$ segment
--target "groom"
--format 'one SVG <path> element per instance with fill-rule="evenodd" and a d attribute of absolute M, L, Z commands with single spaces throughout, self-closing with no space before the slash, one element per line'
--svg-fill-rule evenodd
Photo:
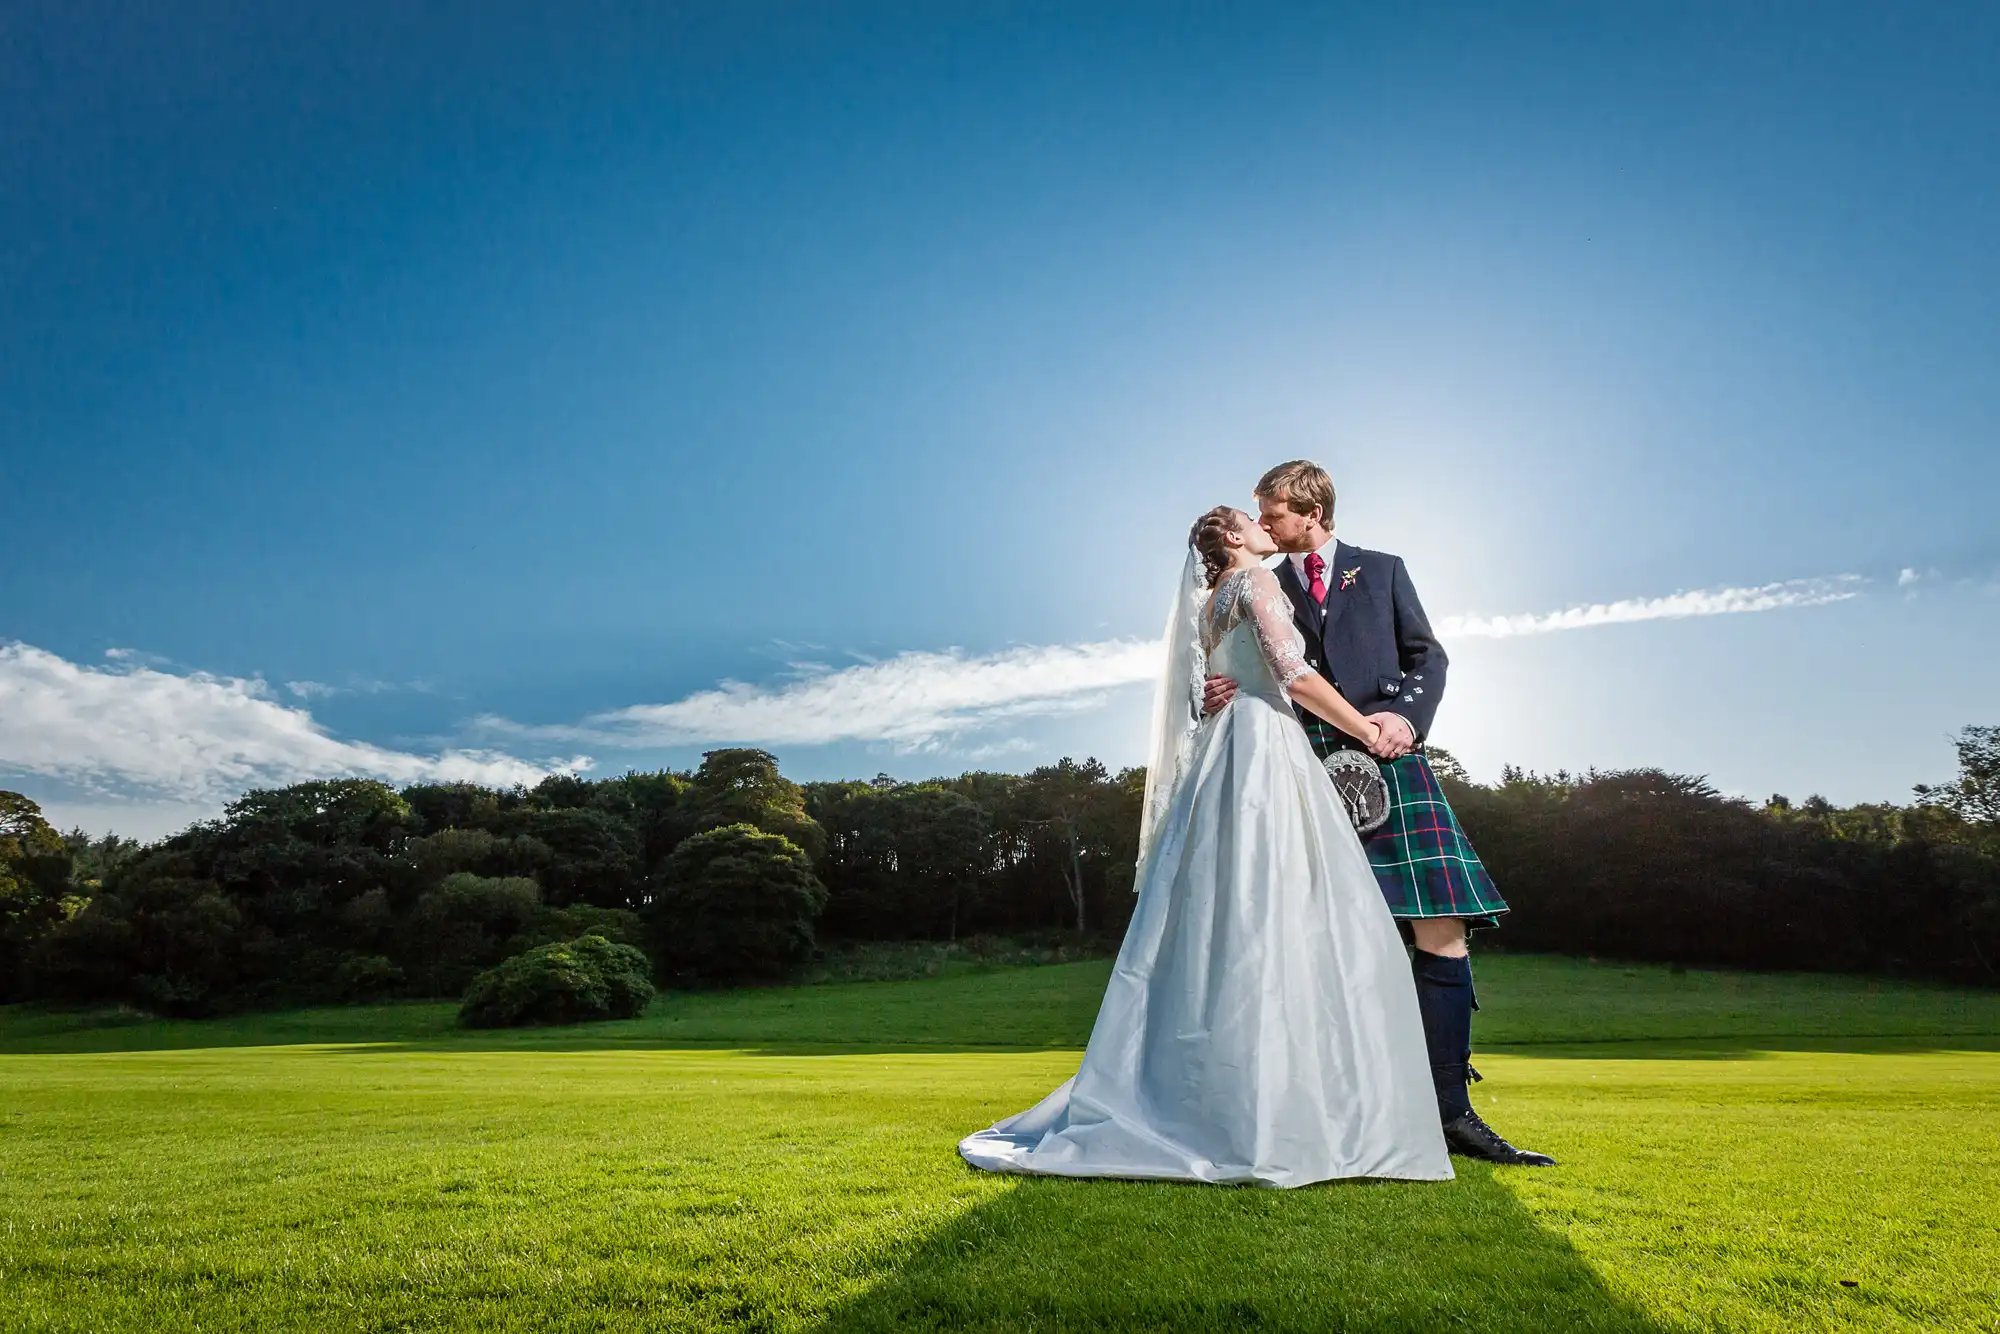
<path fill-rule="evenodd" d="M 1457 1153 L 1500 1163 L 1537 1166 L 1554 1165 L 1549 1156 L 1516 1148 L 1493 1131 L 1472 1108 L 1466 1086 L 1478 1077 L 1469 1064 L 1471 1014 L 1476 1007 L 1466 938 L 1468 926 L 1492 926 L 1508 908 L 1455 819 L 1422 750 L 1446 682 L 1447 656 L 1434 637 L 1401 558 L 1340 543 L 1332 535 L 1335 492 L 1328 474 L 1313 462 L 1293 461 L 1269 470 L 1256 486 L 1261 525 L 1286 554 L 1274 571 L 1290 599 L 1309 663 L 1381 731 L 1373 753 L 1391 793 L 1388 822 L 1362 840 L 1394 917 L 1407 922 L 1414 940 L 1413 971 L 1446 1142 Z M 1314 715 L 1299 711 L 1316 754 L 1362 745 Z M 1235 681 L 1211 676 L 1205 689 L 1204 710 L 1214 713 L 1235 693 Z"/>

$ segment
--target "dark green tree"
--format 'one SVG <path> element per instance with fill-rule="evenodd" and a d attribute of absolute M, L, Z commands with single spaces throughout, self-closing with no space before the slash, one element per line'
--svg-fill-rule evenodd
<path fill-rule="evenodd" d="M 1044 766 L 1026 775 L 1015 792 L 1026 823 L 1042 831 L 1044 843 L 1053 842 L 1043 853 L 1044 859 L 1056 866 L 1073 912 L 1075 931 L 1081 936 L 1088 928 L 1088 869 L 1105 864 L 1113 831 L 1110 826 L 1111 811 L 1105 799 L 1109 776 L 1104 766 L 1093 757 L 1080 763 L 1066 757 L 1054 765 Z"/>
<path fill-rule="evenodd" d="M 282 788 L 249 791 L 225 808 L 225 825 L 238 840 L 249 841 L 286 838 L 317 847 L 362 847 L 385 852 L 397 847 L 417 824 L 412 808 L 402 796 L 381 782 L 362 779 L 336 779 L 301 783 Z"/>
<path fill-rule="evenodd" d="M 246 928 L 245 914 L 216 881 L 193 875 L 198 859 L 170 855 L 144 858 L 133 870 L 115 877 L 114 886 L 51 934 L 42 969 L 50 994 L 81 999 L 119 999 L 170 1015 L 204 1016 L 238 999 L 259 965 L 256 934 Z"/>
<path fill-rule="evenodd" d="M 1432 769 L 1441 782 L 1447 782 L 1469 787 L 1471 781 L 1468 772 L 1455 755 L 1441 747 L 1432 745 L 1425 748 L 1425 754 Z"/>
<path fill-rule="evenodd" d="M 509 827 L 548 849 L 547 861 L 537 872 L 549 902 L 558 906 L 580 903 L 609 908 L 636 908 L 641 874 L 637 836 L 630 825 L 595 805 L 541 810 L 525 809 L 510 816 Z"/>
<path fill-rule="evenodd" d="M 112 871 L 136 857 L 144 846 L 136 839 L 124 838 L 114 833 L 92 836 L 79 827 L 68 831 L 62 836 L 70 857 L 72 890 L 80 897 L 87 898 L 98 890 Z"/>
<path fill-rule="evenodd" d="M 594 804 L 599 784 L 570 773 L 556 773 L 547 777 L 528 792 L 526 804 L 538 809 L 581 809 Z"/>
<path fill-rule="evenodd" d="M 412 785 L 402 790 L 402 796 L 415 815 L 420 831 L 429 833 L 447 829 L 497 829 L 506 813 L 525 804 L 526 798 L 522 790 L 498 791 L 463 782 Z"/>
<path fill-rule="evenodd" d="M 554 856 L 549 846 L 529 836 L 501 837 L 481 828 L 447 828 L 424 837 L 409 840 L 404 851 L 421 885 L 435 885 L 448 875 L 462 871 L 490 877 L 531 876 L 539 881 Z"/>
<path fill-rule="evenodd" d="M 698 831 L 690 800 L 691 782 L 687 775 L 665 771 L 631 772 L 600 784 L 607 805 L 620 811 L 636 835 L 641 870 L 649 874 L 654 872 L 684 837 Z"/>
<path fill-rule="evenodd" d="M 421 896 L 407 917 L 407 933 L 389 952 L 422 995 L 443 996 L 459 994 L 474 974 L 499 962 L 518 947 L 513 943 L 530 931 L 542 909 L 540 885 L 526 877 L 485 877 L 458 871 Z"/>
<path fill-rule="evenodd" d="M 684 840 L 665 863 L 649 908 L 658 957 L 671 975 L 688 982 L 711 984 L 777 978 L 809 957 L 815 945 L 815 923 L 828 897 L 806 854 L 781 835 L 769 834 L 746 822 L 708 831 Z"/>
<path fill-rule="evenodd" d="M 1915 790 L 1920 803 L 1943 807 L 1969 823 L 2000 827 L 2000 726 L 1970 726 L 1963 728 L 1955 742 L 1959 767 L 1958 780 L 1950 786 L 1934 787 L 1920 784 Z"/>
<path fill-rule="evenodd" d="M 0 1002 L 21 999 L 30 993 L 30 965 L 45 939 L 81 905 L 71 888 L 71 856 L 67 845 L 43 817 L 38 804 L 18 792 L 0 791 Z"/>
<path fill-rule="evenodd" d="M 687 800 L 692 818 L 690 830 L 708 830 L 743 823 L 786 838 L 816 861 L 824 852 L 824 834 L 807 813 L 802 790 L 780 774 L 777 759 L 766 751 L 751 749 L 726 749 L 708 752 L 691 780 Z"/>
<path fill-rule="evenodd" d="M 814 784 L 808 794 L 809 807 L 826 834 L 827 850 L 820 864 L 829 893 L 827 924 L 830 932 L 861 938 L 935 937 L 956 939 L 967 902 L 979 893 L 990 854 L 987 818 L 979 806 L 960 793 L 930 784 L 885 784 L 877 783 Z"/>

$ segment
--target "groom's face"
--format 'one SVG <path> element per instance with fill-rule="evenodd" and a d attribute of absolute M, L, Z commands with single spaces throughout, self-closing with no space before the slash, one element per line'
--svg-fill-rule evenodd
<path fill-rule="evenodd" d="M 1266 496 L 1259 496 L 1259 525 L 1272 537 L 1281 552 L 1313 551 L 1319 544 L 1312 539 L 1319 521 L 1319 510 L 1316 505 L 1306 514 L 1295 513 L 1285 500 Z"/>

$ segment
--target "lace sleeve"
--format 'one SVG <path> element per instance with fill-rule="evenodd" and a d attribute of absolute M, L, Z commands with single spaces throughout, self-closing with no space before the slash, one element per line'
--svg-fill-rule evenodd
<path fill-rule="evenodd" d="M 1293 622 L 1291 603 L 1276 579 L 1268 570 L 1252 569 L 1244 579 L 1240 607 L 1251 623 L 1256 640 L 1274 679 L 1283 689 L 1314 670 L 1305 660 L 1303 639 Z"/>

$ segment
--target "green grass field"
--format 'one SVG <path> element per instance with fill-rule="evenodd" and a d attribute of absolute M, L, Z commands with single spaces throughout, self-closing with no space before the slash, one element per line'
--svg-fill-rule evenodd
<path fill-rule="evenodd" d="M 0 1008 L 0 1330 L 787 1329 L 2000 1330 L 2000 996 L 1823 977 L 1730 975 L 1497 956 L 1481 961 L 1480 1106 L 1502 1130 L 1563 1160 L 1546 1172 L 1465 1167 L 1450 1185 L 1342 1183 L 1292 1192 L 985 1177 L 955 1159 L 958 1136 L 1028 1104 L 1072 1072 L 1109 965 L 951 971 L 935 979 L 665 997 L 643 1020 L 567 1030 L 458 1034 L 447 1006 L 411 1005 L 178 1023 Z"/>

